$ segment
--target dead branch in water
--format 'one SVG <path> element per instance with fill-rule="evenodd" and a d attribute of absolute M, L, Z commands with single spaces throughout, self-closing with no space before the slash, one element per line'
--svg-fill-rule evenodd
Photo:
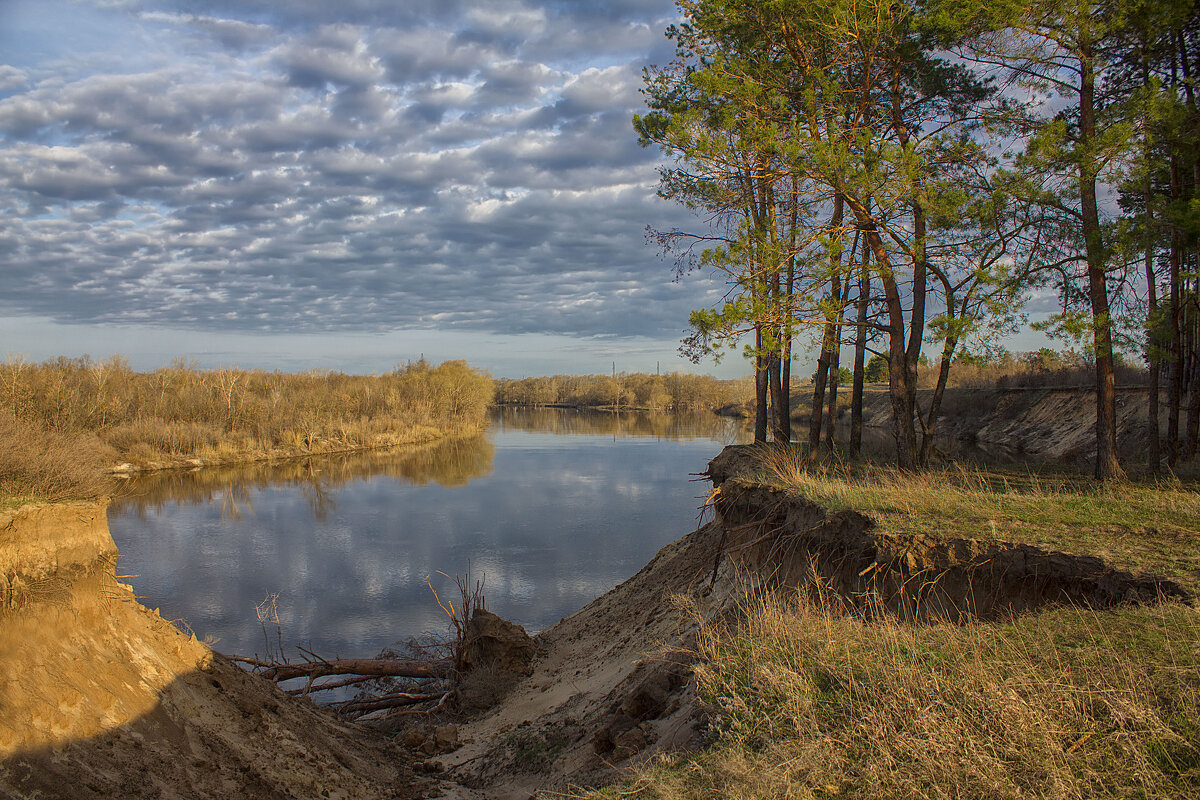
<path fill-rule="evenodd" d="M 483 580 L 471 581 L 468 566 L 468 575 L 454 577 L 460 598 L 458 603 L 440 598 L 427 577 L 427 583 L 437 603 L 448 616 L 454 637 L 452 641 L 425 648 L 410 646 L 417 658 L 395 658 L 393 651 L 385 650 L 375 659 L 342 659 L 328 660 L 311 650 L 297 646 L 308 660 L 293 664 L 285 658 L 280 635 L 278 651 L 273 653 L 267 623 L 275 624 L 278 629 L 277 595 L 270 595 L 257 609 L 268 651 L 266 659 L 229 655 L 230 660 L 250 666 L 256 675 L 279 683 L 296 679 L 306 679 L 302 688 L 285 689 L 288 695 L 305 697 L 312 693 L 379 681 L 374 687 L 375 695 L 330 703 L 326 707 L 339 713 L 355 716 L 374 711 L 424 705 L 429 707 L 391 712 L 395 715 L 430 715 L 442 710 L 456 693 L 454 688 L 455 680 L 463 665 L 468 636 L 468 626 L 474 612 L 484 608 Z M 446 649 L 450 650 L 451 657 L 439 658 L 419 656 Z M 315 681 L 330 676 L 346 676 L 340 679 L 321 683 Z M 400 681 L 382 681 L 378 679 L 404 679 Z M 390 683 L 390 691 L 382 687 Z"/>
<path fill-rule="evenodd" d="M 333 661 L 313 661 L 290 664 L 283 664 L 244 657 L 230 656 L 232 660 L 261 669 L 255 673 L 278 682 L 304 677 L 312 679 L 333 675 L 351 675 L 377 677 L 438 678 L 449 676 L 452 670 L 451 660 L 421 661 L 394 659 L 341 659 Z"/>
<path fill-rule="evenodd" d="M 476 610 L 485 609 L 484 579 L 476 580 L 473 588 L 471 585 L 470 563 L 465 576 L 455 575 L 454 580 L 460 595 L 460 605 L 457 609 L 452 601 L 448 600 L 444 603 L 433 587 L 429 575 L 426 579 L 427 584 L 440 608 L 446 613 L 455 636 L 453 647 L 455 669 L 461 670 L 468 640 L 468 625 L 472 616 Z M 437 571 L 441 576 L 450 578 L 445 572 Z"/>
<path fill-rule="evenodd" d="M 328 707 L 343 713 L 364 713 L 378 710 L 408 706 L 438 699 L 449 693 L 445 692 L 423 693 L 399 692 L 361 700 L 349 700 L 329 704 Z"/>

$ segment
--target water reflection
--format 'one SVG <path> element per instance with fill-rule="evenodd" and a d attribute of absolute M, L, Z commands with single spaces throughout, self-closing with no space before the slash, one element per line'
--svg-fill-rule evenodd
<path fill-rule="evenodd" d="M 487 434 L 409 451 L 359 453 L 281 464 L 154 474 L 130 482 L 129 494 L 110 508 L 110 525 L 122 555 L 121 572 L 134 575 L 135 590 L 168 618 L 184 618 L 199 635 L 221 638 L 218 649 L 249 654 L 262 649 L 263 633 L 253 609 L 268 593 L 279 592 L 283 635 L 288 645 L 303 644 L 323 654 L 365 656 L 412 635 L 445 629 L 445 619 L 424 582 L 428 575 L 442 594 L 454 588 L 436 572 L 462 573 L 469 563 L 475 575 L 485 577 L 488 607 L 535 630 L 547 626 L 633 574 L 663 545 L 693 528 L 704 487 L 690 481 L 727 442 L 746 440 L 745 425 L 711 415 L 599 414 L 556 409 L 498 411 Z"/>
<path fill-rule="evenodd" d="M 618 437 L 650 437 L 662 439 L 691 439 L 702 437 L 730 444 L 744 440 L 748 432 L 748 424 L 745 420 L 722 417 L 712 413 L 653 413 L 631 412 L 618 413 L 585 409 L 504 407 L 493 412 L 492 423 L 493 429 L 503 431 L 514 430 L 561 435 L 606 435 Z"/>
<path fill-rule="evenodd" d="M 132 513 L 143 515 L 149 510 L 161 511 L 168 504 L 218 504 L 227 518 L 238 520 L 248 511 L 253 516 L 253 492 L 270 487 L 298 487 L 316 519 L 324 521 L 337 506 L 336 490 L 350 482 L 376 477 L 386 477 L 421 487 L 431 483 L 448 488 L 466 485 L 472 479 L 492 472 L 495 448 L 487 434 L 473 436 L 456 438 L 418 447 L 337 454 L 275 463 L 264 462 L 204 468 L 191 471 L 164 471 L 138 476 L 110 505 L 110 516 Z"/>

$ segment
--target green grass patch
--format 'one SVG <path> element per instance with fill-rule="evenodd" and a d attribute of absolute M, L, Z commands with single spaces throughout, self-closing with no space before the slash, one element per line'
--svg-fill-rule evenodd
<path fill-rule="evenodd" d="M 921 532 L 945 537 L 1015 541 L 1068 552 L 1096 555 L 1119 568 L 1171 578 L 1196 588 L 1200 587 L 1200 491 L 1175 479 L 1141 480 L 1102 484 L 1072 473 L 1020 469 L 938 466 L 917 474 L 874 463 L 864 462 L 808 465 L 800 450 L 759 450 L 759 470 L 750 478 L 783 487 L 832 510 L 851 509 L 870 515 L 884 531 L 898 533 Z"/>

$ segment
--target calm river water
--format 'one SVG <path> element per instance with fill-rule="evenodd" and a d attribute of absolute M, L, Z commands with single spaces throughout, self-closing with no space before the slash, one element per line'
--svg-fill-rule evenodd
<path fill-rule="evenodd" d="M 691 480 L 724 445 L 749 439 L 746 424 L 709 415 L 604 414 L 555 409 L 497 410 L 486 434 L 409 451 L 374 452 L 285 463 L 148 475 L 131 481 L 128 494 L 110 506 L 109 524 L 122 556 L 118 567 L 147 606 L 160 608 L 164 618 L 184 620 L 200 638 L 210 637 L 219 651 L 243 655 L 264 654 L 268 646 L 255 607 L 275 593 L 283 642 L 293 657 L 299 644 L 327 657 L 367 657 L 410 637 L 445 632 L 447 620 L 426 583 L 427 577 L 443 598 L 457 596 L 451 576 L 468 572 L 483 580 L 488 608 L 535 631 L 545 628 L 638 571 L 660 547 L 693 529 L 708 483 Z"/>

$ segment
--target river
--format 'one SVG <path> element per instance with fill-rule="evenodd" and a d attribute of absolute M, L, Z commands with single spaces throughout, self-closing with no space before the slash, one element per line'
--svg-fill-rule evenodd
<path fill-rule="evenodd" d="M 534 631 L 547 627 L 638 571 L 659 548 L 694 528 L 709 484 L 693 479 L 726 444 L 747 441 L 751 432 L 744 423 L 711 415 L 612 414 L 558 409 L 504 409 L 495 411 L 485 434 L 412 449 L 367 452 L 286 462 L 152 474 L 135 478 L 109 508 L 109 526 L 121 553 L 118 571 L 147 605 L 184 624 L 223 653 L 264 656 L 282 644 L 289 658 L 298 657 L 297 645 L 326 657 L 363 657 L 446 632 L 448 620 L 434 596 L 457 601 L 456 574 L 483 581 L 487 608 Z"/>

